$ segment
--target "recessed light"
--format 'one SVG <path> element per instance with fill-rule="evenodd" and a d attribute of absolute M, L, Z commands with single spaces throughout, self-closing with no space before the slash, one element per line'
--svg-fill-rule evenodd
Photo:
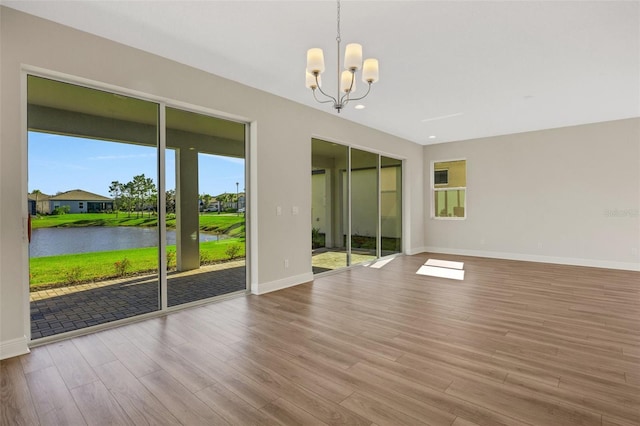
<path fill-rule="evenodd" d="M 355 109 L 361 110 L 366 108 L 365 105 L 361 104 L 359 104 L 355 106 Z"/>
<path fill-rule="evenodd" d="M 430 137 L 429 135 L 429 139 L 434 139 L 437 137 L 435 135 L 431 135 Z"/>

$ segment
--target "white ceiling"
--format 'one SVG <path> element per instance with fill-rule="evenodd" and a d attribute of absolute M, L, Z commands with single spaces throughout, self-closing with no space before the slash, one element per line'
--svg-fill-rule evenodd
<path fill-rule="evenodd" d="M 380 62 L 380 79 L 364 102 L 366 109 L 354 111 L 352 103 L 340 116 L 421 144 L 437 143 L 640 116 L 640 1 L 353 1 L 342 1 L 342 43 L 361 42 L 365 57 L 377 57 Z M 335 91 L 336 5 L 334 1 L 1 1 L 4 5 L 166 57 L 328 112 L 329 106 L 316 104 L 303 82 L 307 48 L 323 47 L 327 69 L 323 76 L 323 89 Z"/>

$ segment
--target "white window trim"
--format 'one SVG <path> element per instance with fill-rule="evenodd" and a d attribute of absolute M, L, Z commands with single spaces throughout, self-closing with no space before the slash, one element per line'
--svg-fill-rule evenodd
<path fill-rule="evenodd" d="M 432 220 L 457 221 L 463 221 L 467 219 L 468 213 L 468 200 L 467 198 L 468 186 L 460 187 L 444 187 L 436 186 L 434 181 L 435 165 L 436 163 L 440 163 L 458 161 L 465 161 L 465 171 L 467 168 L 467 158 L 455 158 L 451 159 L 431 161 L 430 168 L 429 183 L 430 181 L 430 216 Z M 435 209 L 434 196 L 436 192 L 455 190 L 465 189 L 464 217 L 440 217 L 436 215 Z"/>

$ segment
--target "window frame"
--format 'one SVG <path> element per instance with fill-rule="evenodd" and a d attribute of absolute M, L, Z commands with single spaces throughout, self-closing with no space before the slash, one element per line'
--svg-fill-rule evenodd
<path fill-rule="evenodd" d="M 468 185 L 466 177 L 467 173 L 467 158 L 453 158 L 451 159 L 435 160 L 430 162 L 430 218 L 436 220 L 453 220 L 455 221 L 466 220 L 468 216 L 468 201 L 467 199 Z M 437 192 L 455 191 L 456 190 L 464 190 L 464 215 L 461 217 L 446 216 L 446 217 L 436 215 L 435 206 L 435 196 Z M 436 164 L 450 162 L 454 162 L 457 161 L 465 161 L 465 186 L 457 187 L 442 187 L 441 184 L 435 184 L 435 178 Z"/>

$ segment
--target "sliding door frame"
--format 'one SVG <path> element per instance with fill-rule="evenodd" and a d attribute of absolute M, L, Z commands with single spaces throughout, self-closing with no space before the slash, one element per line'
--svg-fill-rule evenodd
<path fill-rule="evenodd" d="M 148 318 L 158 317 L 170 312 L 229 298 L 248 294 L 251 290 L 252 280 L 256 274 L 252 253 L 257 247 L 252 237 L 255 225 L 252 212 L 254 195 L 252 191 L 252 179 L 256 179 L 252 158 L 255 152 L 255 129 L 256 123 L 247 118 L 200 106 L 110 84 L 29 65 L 23 65 L 21 69 L 21 128 L 22 182 L 21 188 L 23 203 L 23 226 L 25 238 L 22 255 L 24 264 L 22 276 L 24 318 L 23 327 L 30 348 L 62 339 L 95 332 Z M 238 123 L 245 126 L 245 163 L 244 167 L 245 183 L 245 225 L 246 229 L 245 246 L 245 290 L 169 307 L 167 289 L 168 289 L 166 263 L 166 196 L 158 196 L 158 257 L 159 307 L 156 311 L 37 339 L 36 341 L 31 341 L 30 288 L 29 270 L 30 266 L 28 243 L 26 239 L 29 215 L 27 199 L 28 187 L 28 111 L 27 84 L 28 76 L 39 77 L 86 88 L 129 97 L 155 103 L 158 107 L 157 184 L 159 194 L 166 194 L 166 108 L 169 107 Z"/>
<path fill-rule="evenodd" d="M 346 143 L 335 139 L 317 135 L 313 135 L 310 139 L 311 145 L 315 139 L 344 146 L 347 150 L 347 162 L 346 166 L 347 188 L 347 220 L 346 255 L 347 259 L 346 266 L 332 271 L 322 272 L 316 275 L 328 274 L 347 269 L 361 264 L 352 264 L 351 260 L 352 212 L 352 177 L 351 173 L 352 165 L 352 150 L 355 149 L 377 155 L 377 198 L 376 261 L 385 258 L 391 258 L 405 254 L 407 237 L 406 233 L 407 207 L 408 200 L 406 183 L 406 158 L 397 155 L 360 145 Z M 400 233 L 401 237 L 400 252 L 382 256 L 382 212 L 381 181 L 382 157 L 393 159 L 401 162 L 401 231 Z"/>

